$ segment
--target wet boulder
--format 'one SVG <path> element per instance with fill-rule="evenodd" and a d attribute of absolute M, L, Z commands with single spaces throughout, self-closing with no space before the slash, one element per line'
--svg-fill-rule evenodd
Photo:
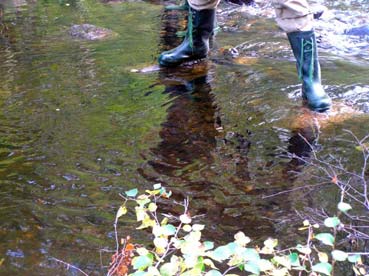
<path fill-rule="evenodd" d="M 346 31 L 343 33 L 347 35 L 360 36 L 369 36 L 369 25 L 365 25 L 358 27 L 354 27 L 346 30 Z"/>
<path fill-rule="evenodd" d="M 96 26 L 89 24 L 81 24 L 79 25 L 75 25 L 71 26 L 69 32 L 72 37 L 77 39 L 88 40 L 90 41 L 107 39 L 116 36 L 116 33 L 108 29 L 101 27 Z"/>

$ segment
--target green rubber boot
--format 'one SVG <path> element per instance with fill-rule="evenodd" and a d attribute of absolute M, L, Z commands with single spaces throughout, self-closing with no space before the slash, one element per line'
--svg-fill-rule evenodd
<path fill-rule="evenodd" d="M 187 30 L 186 35 L 182 43 L 174 49 L 161 53 L 158 60 L 160 65 L 166 67 L 171 67 L 176 66 L 182 63 L 189 61 L 201 59 L 207 57 L 209 49 L 209 39 L 213 32 L 216 12 L 215 9 L 208 9 L 199 11 L 189 8 L 189 16 Z"/>
<path fill-rule="evenodd" d="M 309 108 L 320 113 L 326 111 L 330 108 L 332 103 L 330 97 L 326 93 L 321 85 L 320 68 L 317 51 L 316 41 L 314 31 L 300 31 L 287 34 L 290 43 L 295 57 L 296 58 L 299 77 L 302 81 L 302 92 L 303 98 L 306 102 Z"/>

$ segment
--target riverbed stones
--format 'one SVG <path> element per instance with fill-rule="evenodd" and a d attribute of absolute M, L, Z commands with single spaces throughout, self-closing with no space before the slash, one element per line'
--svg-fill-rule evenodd
<path fill-rule="evenodd" d="M 319 48 L 324 49 L 333 54 L 364 58 L 369 60 L 369 28 L 366 10 L 353 10 L 339 9 L 338 6 L 330 9 L 323 5 L 315 4 L 310 6 L 315 18 L 315 31 Z M 274 9 L 270 2 L 265 0 L 257 0 L 251 6 L 221 5 L 218 12 L 219 24 L 223 31 L 235 33 L 245 31 L 252 31 L 261 26 L 260 21 L 255 21 L 255 18 L 264 18 L 273 19 L 275 16 Z M 245 54 L 250 55 L 250 46 L 244 47 L 237 47 L 240 52 L 240 56 Z M 273 56 L 277 49 L 273 49 L 267 56 Z M 276 31 L 270 34 L 276 36 L 280 33 Z M 256 53 L 259 56 L 263 56 L 259 49 Z M 261 39 L 260 46 L 264 42 Z M 266 31 L 271 30 L 270 26 Z M 281 51 L 280 55 L 285 55 Z M 261 32 L 265 31 L 261 28 Z M 267 48 L 271 48 L 269 44 Z"/>
<path fill-rule="evenodd" d="M 86 40 L 90 41 L 103 40 L 115 37 L 117 34 L 111 30 L 101 27 L 96 26 L 91 24 L 82 24 L 78 25 L 72 25 L 70 29 L 69 28 L 69 33 L 73 38 L 77 39 Z"/>

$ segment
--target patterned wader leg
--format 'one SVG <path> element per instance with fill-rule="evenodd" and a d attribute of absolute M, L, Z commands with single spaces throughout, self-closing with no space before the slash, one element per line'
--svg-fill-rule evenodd
<path fill-rule="evenodd" d="M 311 31 L 313 28 L 313 16 L 309 8 L 309 6 L 306 0 L 266 0 L 272 2 L 276 12 L 276 21 L 279 27 L 288 33 L 298 31 Z M 188 0 L 189 4 L 192 8 L 196 10 L 211 9 L 215 9 L 221 0 Z"/>

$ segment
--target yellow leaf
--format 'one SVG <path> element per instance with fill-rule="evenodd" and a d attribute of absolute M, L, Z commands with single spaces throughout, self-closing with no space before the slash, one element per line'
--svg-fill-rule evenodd
<path fill-rule="evenodd" d="M 155 212 L 157 209 L 157 205 L 154 203 L 150 203 L 148 206 L 148 210 L 151 212 Z"/>
<path fill-rule="evenodd" d="M 143 221 L 147 215 L 147 214 L 144 208 L 140 207 L 135 207 L 136 214 L 137 220 L 138 221 Z"/>
<path fill-rule="evenodd" d="M 140 247 L 136 249 L 136 251 L 139 255 L 144 256 L 146 256 L 149 252 L 146 248 L 142 247 Z"/>
<path fill-rule="evenodd" d="M 150 195 L 158 195 L 160 192 L 160 190 L 145 190 L 146 193 Z"/>
<path fill-rule="evenodd" d="M 142 224 L 138 227 L 135 229 L 144 229 L 150 227 L 154 227 L 156 223 L 155 224 L 155 220 L 151 219 L 150 216 L 145 213 L 145 215 L 142 221 Z"/>
<path fill-rule="evenodd" d="M 203 262 L 204 264 L 212 268 L 213 269 L 217 269 L 212 260 L 208 259 L 204 259 Z"/>
<path fill-rule="evenodd" d="M 300 231 L 305 230 L 309 228 L 310 227 L 301 227 L 297 229 Z"/>
<path fill-rule="evenodd" d="M 191 225 L 187 224 L 183 226 L 183 230 L 186 232 L 190 232 L 192 229 Z"/>
<path fill-rule="evenodd" d="M 165 248 L 161 248 L 157 247 L 156 246 L 155 251 L 158 255 L 163 255 L 166 251 L 166 249 Z"/>
<path fill-rule="evenodd" d="M 328 255 L 327 254 L 323 252 L 320 252 L 318 253 L 319 261 L 323 263 L 327 263 L 329 259 Z"/>
<path fill-rule="evenodd" d="M 127 209 L 126 206 L 122 205 L 124 206 L 120 206 L 120 208 L 118 209 L 116 217 L 118 218 L 127 213 Z"/>
<path fill-rule="evenodd" d="M 162 226 L 167 224 L 168 222 L 168 218 L 166 217 L 161 221 L 160 225 L 161 223 Z"/>

